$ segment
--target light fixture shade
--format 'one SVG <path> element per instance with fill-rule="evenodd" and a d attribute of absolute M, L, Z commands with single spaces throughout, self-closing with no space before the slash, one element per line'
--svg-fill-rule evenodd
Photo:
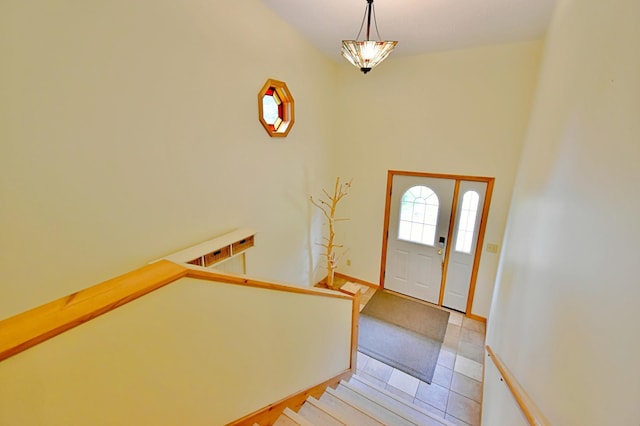
<path fill-rule="evenodd" d="M 348 61 L 361 70 L 365 74 L 378 65 L 390 54 L 397 44 L 397 41 L 383 41 L 367 40 L 363 41 L 351 40 L 342 40 L 342 46 L 341 53 Z"/>

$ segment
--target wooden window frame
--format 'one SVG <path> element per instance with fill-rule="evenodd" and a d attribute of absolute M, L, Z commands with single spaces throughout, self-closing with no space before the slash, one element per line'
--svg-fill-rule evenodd
<path fill-rule="evenodd" d="M 260 122 L 264 128 L 271 137 L 286 137 L 289 133 L 295 122 L 295 115 L 294 100 L 285 82 L 273 79 L 268 79 L 258 94 L 258 117 Z M 275 93 L 280 101 L 279 108 L 279 118 L 281 121 L 278 126 L 266 122 L 264 118 L 263 102 L 263 98 L 271 93 Z"/>

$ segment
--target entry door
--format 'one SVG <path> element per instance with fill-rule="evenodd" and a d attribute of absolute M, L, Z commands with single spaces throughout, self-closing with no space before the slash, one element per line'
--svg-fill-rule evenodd
<path fill-rule="evenodd" d="M 459 311 L 466 312 L 479 231 L 481 219 L 487 187 L 487 182 L 462 180 L 460 183 L 457 198 L 453 237 L 451 243 L 447 269 L 443 306 L 451 308 Z"/>
<path fill-rule="evenodd" d="M 400 175 L 393 176 L 390 204 L 385 274 L 385 288 L 433 303 L 438 304 L 440 295 L 445 247 L 448 234 L 455 183 L 454 179 L 435 178 Z"/>

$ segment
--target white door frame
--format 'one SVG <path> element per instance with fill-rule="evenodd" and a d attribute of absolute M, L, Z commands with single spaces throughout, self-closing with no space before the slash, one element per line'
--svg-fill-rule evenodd
<path fill-rule="evenodd" d="M 393 179 L 394 175 L 416 176 L 419 177 L 452 179 L 456 180 L 454 191 L 451 222 L 453 222 L 453 216 L 457 210 L 457 205 L 460 183 L 460 181 L 478 181 L 487 183 L 486 193 L 483 205 L 476 248 L 466 309 L 466 316 L 471 317 L 476 317 L 471 312 L 474 298 L 478 269 L 480 261 L 489 210 L 495 178 L 491 177 L 484 177 L 420 172 L 388 170 L 385 209 L 383 232 L 383 239 L 381 259 L 380 282 L 380 288 L 384 290 L 389 229 L 389 221 L 391 202 L 391 198 Z M 454 230 L 454 226 L 449 226 L 449 234 L 447 237 L 440 295 L 438 305 L 442 306 L 444 295 L 449 257 L 452 241 L 452 237 Z"/>

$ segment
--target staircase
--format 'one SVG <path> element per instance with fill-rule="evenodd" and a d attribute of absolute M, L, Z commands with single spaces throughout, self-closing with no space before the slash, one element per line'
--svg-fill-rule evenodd
<path fill-rule="evenodd" d="M 336 389 L 328 388 L 319 400 L 310 396 L 301 407 L 297 413 L 287 408 L 275 422 L 273 426 L 308 426 L 315 425 L 319 426 L 348 425 L 366 426 L 395 425 L 455 426 L 454 424 L 407 401 L 377 386 L 354 374 L 348 382 L 342 381 Z"/>

